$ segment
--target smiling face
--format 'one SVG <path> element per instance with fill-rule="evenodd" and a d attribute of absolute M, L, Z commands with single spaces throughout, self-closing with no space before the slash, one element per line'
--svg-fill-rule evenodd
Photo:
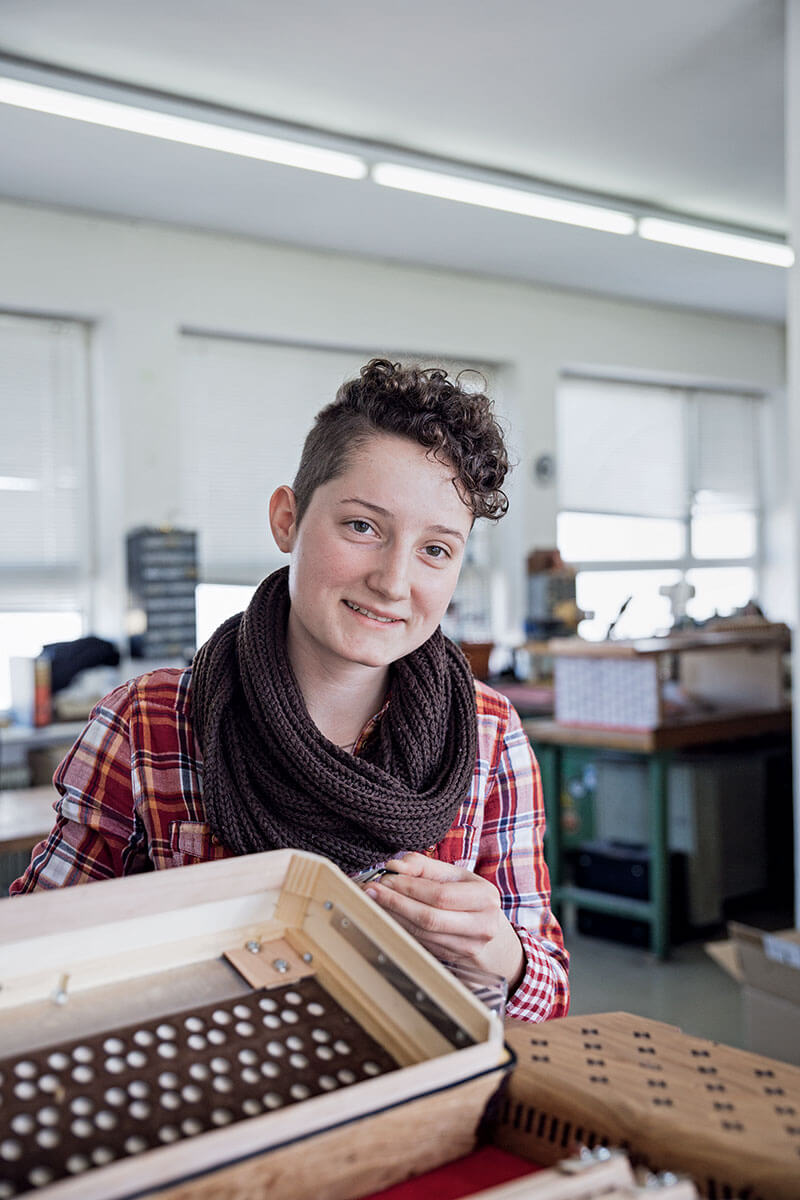
<path fill-rule="evenodd" d="M 360 667 L 383 670 L 424 643 L 438 627 L 453 594 L 473 516 L 453 484 L 453 469 L 430 456 L 425 448 L 406 438 L 377 433 L 355 451 L 345 472 L 316 488 L 299 526 L 294 524 L 294 496 L 289 488 L 278 489 L 269 505 L 273 533 L 280 548 L 291 553 L 289 584 L 291 600 L 288 637 L 290 660 L 315 661 L 317 668 L 338 673 Z"/>

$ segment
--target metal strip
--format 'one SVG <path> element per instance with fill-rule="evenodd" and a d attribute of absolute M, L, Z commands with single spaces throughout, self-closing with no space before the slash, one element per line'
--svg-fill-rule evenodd
<path fill-rule="evenodd" d="M 460 1025 L 410 976 L 395 962 L 339 908 L 331 905 L 330 924 L 361 956 L 371 966 L 375 969 L 443 1036 L 454 1046 L 460 1048 L 475 1044 L 475 1039 Z"/>

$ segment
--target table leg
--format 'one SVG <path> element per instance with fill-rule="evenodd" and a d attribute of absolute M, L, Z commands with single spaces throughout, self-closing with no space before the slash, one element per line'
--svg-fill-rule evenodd
<path fill-rule="evenodd" d="M 561 765 L 562 755 L 560 746 L 553 744 L 541 744 L 536 746 L 535 750 L 540 769 L 547 827 L 545 841 L 546 859 L 550 877 L 552 902 L 551 906 L 555 916 L 559 919 L 561 906 L 558 895 L 563 879 L 562 860 L 561 793 Z"/>
<path fill-rule="evenodd" d="M 651 926 L 651 950 L 660 959 L 668 958 L 670 946 L 670 864 L 669 841 L 668 770 L 670 755 L 665 752 L 652 752 L 648 763 L 649 789 L 650 897 L 653 907 L 653 916 Z"/>

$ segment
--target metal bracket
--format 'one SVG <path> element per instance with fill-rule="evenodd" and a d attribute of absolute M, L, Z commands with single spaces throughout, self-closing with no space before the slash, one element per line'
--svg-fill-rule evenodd
<path fill-rule="evenodd" d="M 460 1048 L 475 1044 L 475 1039 L 461 1026 L 409 975 L 394 961 L 338 907 L 330 905 L 330 925 L 407 1001 L 453 1046 Z"/>

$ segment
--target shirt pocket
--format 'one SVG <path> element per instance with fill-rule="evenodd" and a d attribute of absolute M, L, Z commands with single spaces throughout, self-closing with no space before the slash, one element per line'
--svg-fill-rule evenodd
<path fill-rule="evenodd" d="M 180 821 L 170 823 L 170 837 L 171 865 L 176 866 L 230 857 L 233 853 L 220 842 L 207 823 L 202 822 Z"/>

